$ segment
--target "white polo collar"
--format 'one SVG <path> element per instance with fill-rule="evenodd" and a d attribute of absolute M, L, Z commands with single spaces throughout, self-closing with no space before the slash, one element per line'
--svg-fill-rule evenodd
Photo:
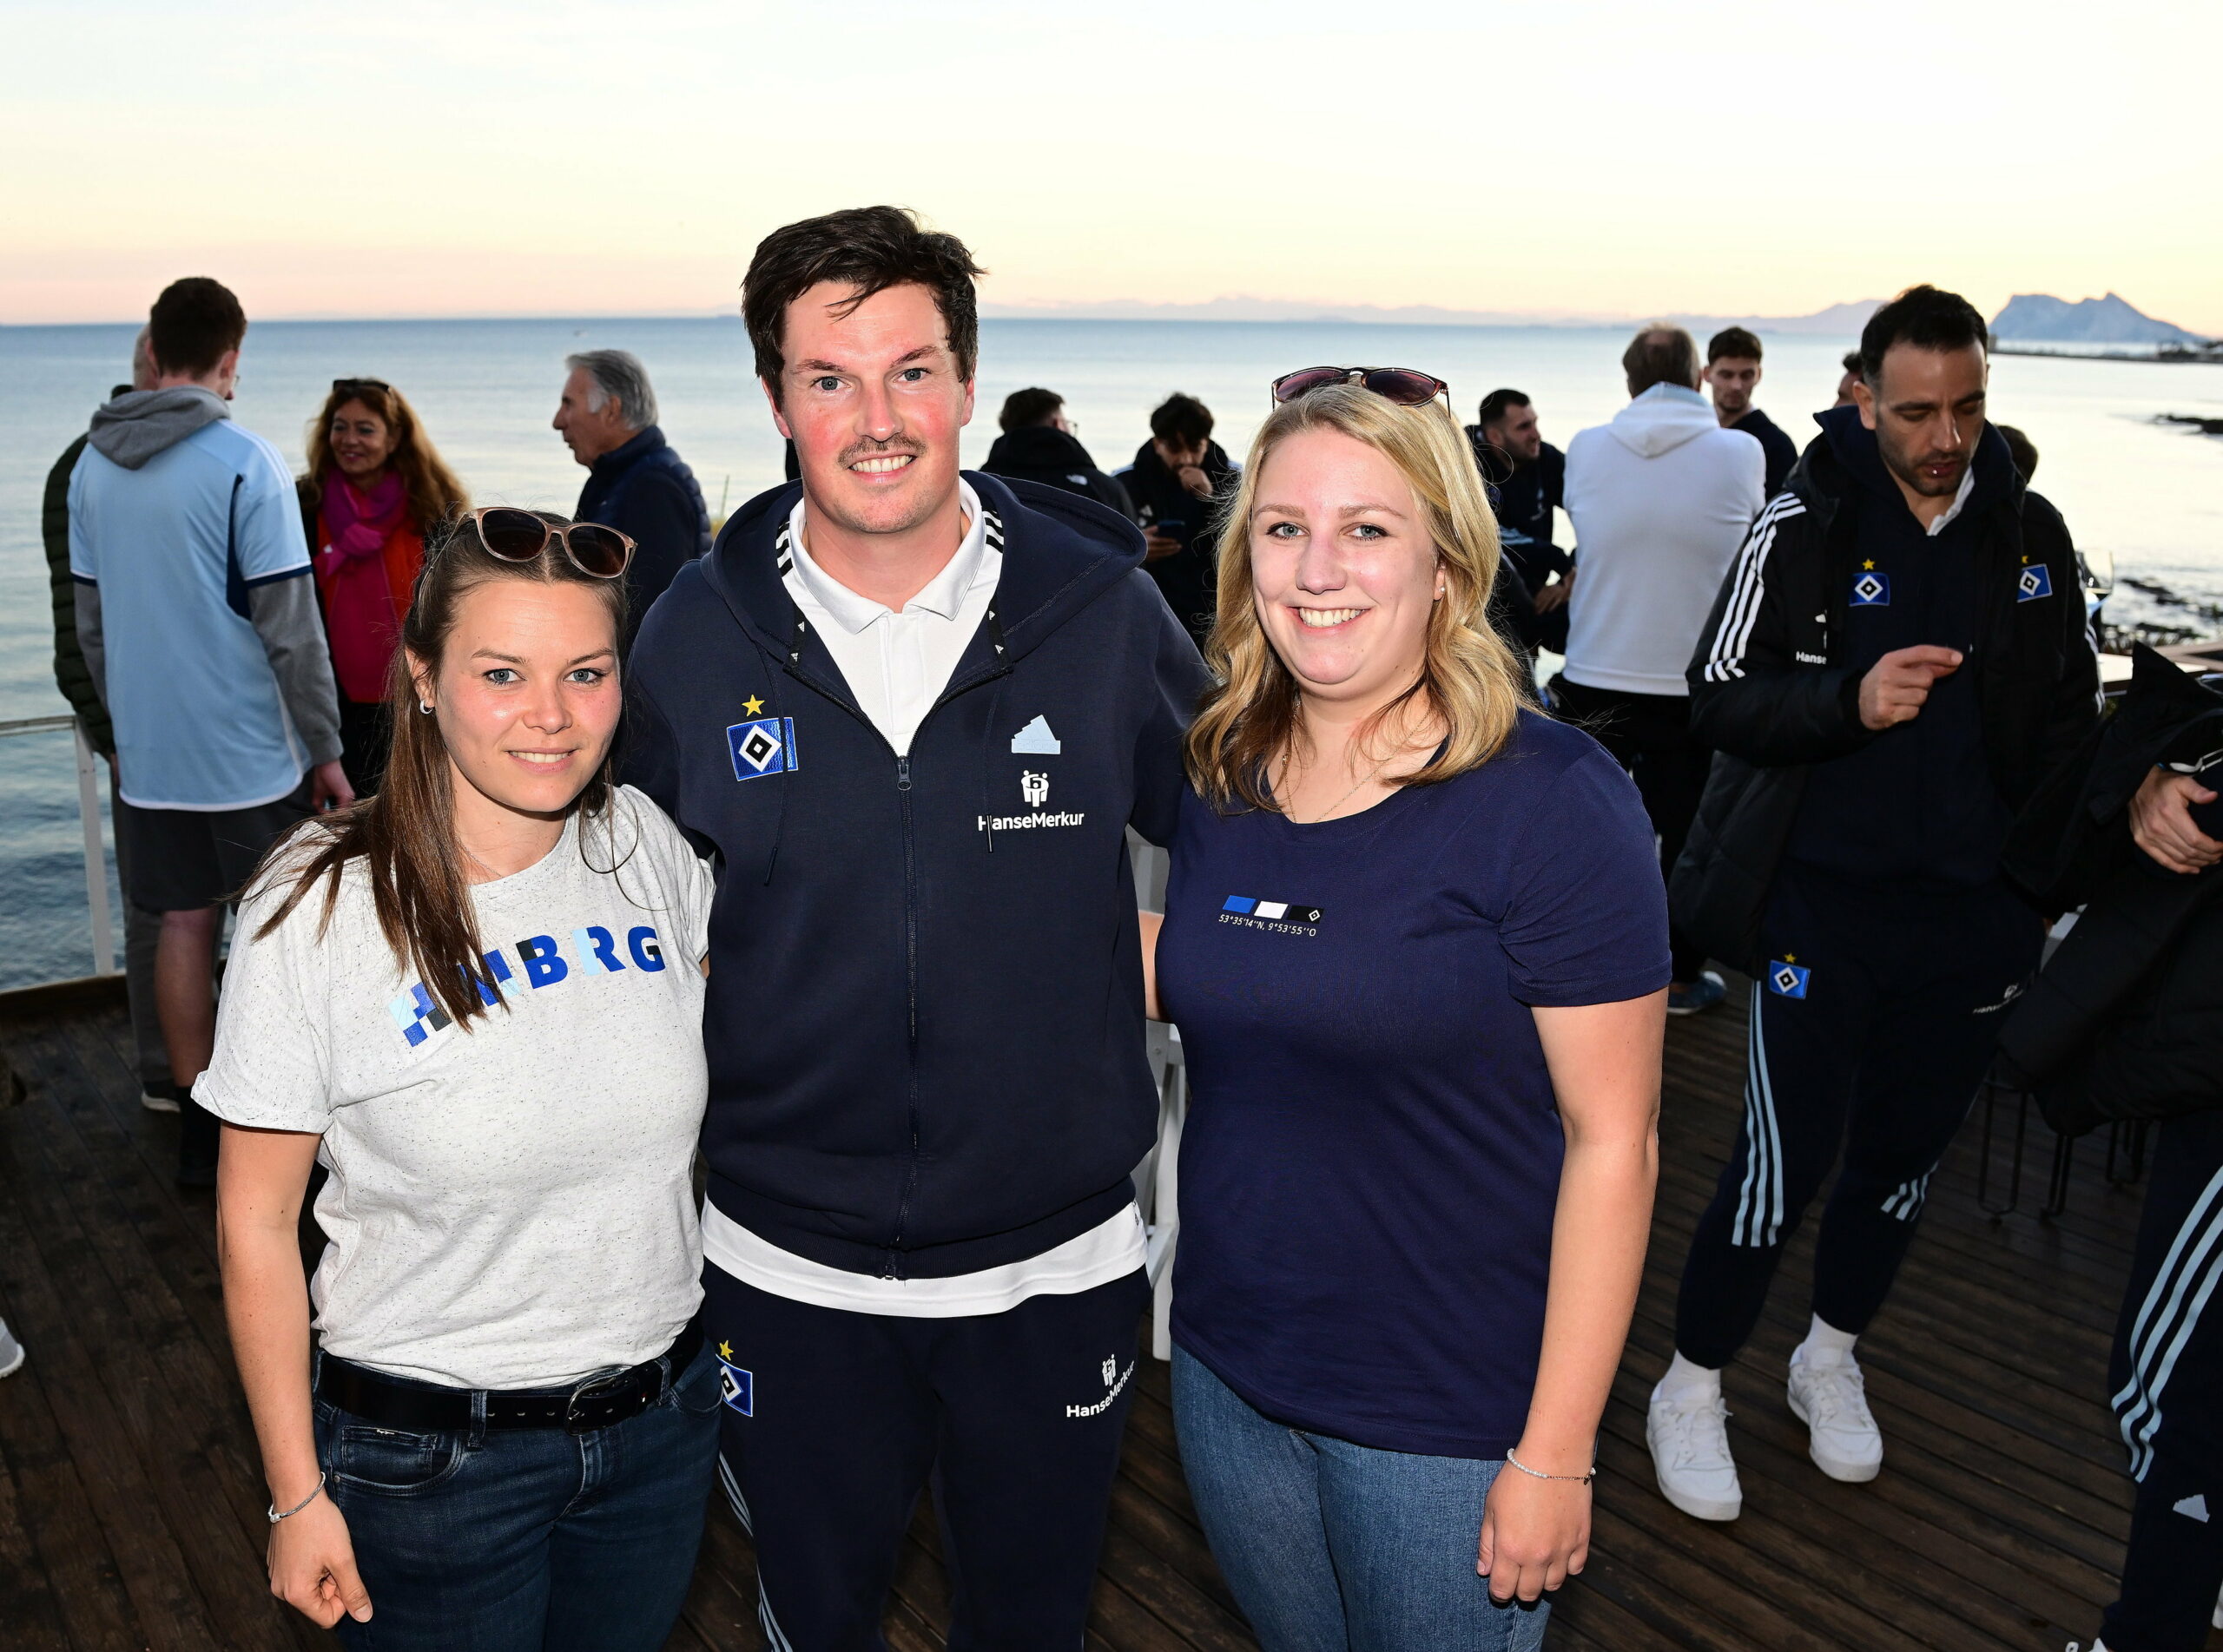
<path fill-rule="evenodd" d="M 904 606 L 903 612 L 924 611 L 944 620 L 954 619 L 980 574 L 987 553 L 983 508 L 970 485 L 960 480 L 960 495 L 967 525 L 958 548 L 943 569 Z M 799 498 L 788 518 L 788 548 L 796 573 L 818 606 L 841 628 L 854 635 L 895 612 L 885 604 L 855 592 L 826 572 L 808 554 L 804 542 L 806 501 Z"/>
<path fill-rule="evenodd" d="M 1929 523 L 1926 530 L 1928 536 L 1936 536 L 1957 518 L 1972 494 L 1975 485 L 1975 465 L 1973 460 L 1964 472 L 1955 497 L 1949 508 Z"/>

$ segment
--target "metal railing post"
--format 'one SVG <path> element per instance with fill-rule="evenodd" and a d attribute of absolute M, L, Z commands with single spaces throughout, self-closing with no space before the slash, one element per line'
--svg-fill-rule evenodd
<path fill-rule="evenodd" d="M 115 937 L 107 886 L 97 769 L 100 760 L 89 745 L 81 723 L 73 717 L 71 726 L 76 750 L 85 876 L 90 919 L 94 975 L 109 975 L 115 971 Z"/>

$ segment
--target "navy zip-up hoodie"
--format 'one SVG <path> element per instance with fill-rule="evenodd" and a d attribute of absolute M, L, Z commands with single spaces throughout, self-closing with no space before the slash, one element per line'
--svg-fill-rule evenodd
<path fill-rule="evenodd" d="M 1116 1214 L 1155 1133 L 1156 1093 L 1145 1062 L 1137 906 L 1124 829 L 1169 842 L 1184 783 L 1179 742 L 1205 678 L 1195 649 L 1144 572 L 1141 533 L 1104 506 L 1055 489 L 966 473 L 1003 549 L 1001 576 L 986 617 L 902 759 L 870 723 L 782 582 L 784 532 L 800 484 L 760 495 L 729 522 L 710 556 L 685 567 L 647 618 L 630 661 L 627 774 L 720 860 L 704 1026 L 711 1089 L 703 1134 L 710 1200 L 722 1212 L 782 1249 L 851 1273 L 943 1278 L 1036 1256 Z"/>
<path fill-rule="evenodd" d="M 2011 457 L 1995 428 L 1987 425 L 1973 459 L 1973 490 L 1955 520 L 1933 538 L 1910 510 L 1857 409 L 1844 406 L 1816 415 L 1831 450 L 1852 483 L 1839 507 L 1852 512 L 1856 567 L 1844 612 L 1844 667 L 1857 682 L 1884 654 L 1923 644 L 1962 650 L 1962 666 L 1936 681 L 1917 717 L 1878 734 L 1846 755 L 1813 767 L 1786 849 L 1789 859 L 1855 881 L 1903 886 L 1973 886 L 1994 879 L 2011 817 L 1987 762 L 1978 693 L 1978 549 L 1990 514 L 2011 487 Z"/>

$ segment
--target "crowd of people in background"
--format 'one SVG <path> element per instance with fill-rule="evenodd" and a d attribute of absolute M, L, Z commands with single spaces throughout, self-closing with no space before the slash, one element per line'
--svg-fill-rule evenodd
<path fill-rule="evenodd" d="M 956 462 L 977 368 L 976 269 L 963 245 L 885 207 L 791 224 L 758 247 L 742 308 L 791 479 L 713 525 L 638 359 L 612 349 L 566 357 L 553 427 L 590 475 L 571 517 L 472 504 L 401 389 L 371 376 L 333 379 L 299 475 L 229 415 L 247 318 L 218 282 L 181 280 L 157 298 L 122 385 L 56 465 L 45 500 L 59 684 L 111 774 L 131 1013 L 147 1108 L 181 1113 L 179 1181 L 216 1186 L 234 1337 L 270 1478 L 273 1589 L 360 1644 L 449 1647 L 530 1602 L 547 1646 L 659 1647 L 684 1593 L 714 1474 L 753 1535 L 770 1644 L 870 1646 L 909 1510 L 932 1475 L 968 1644 L 1070 1645 L 1081 1637 L 1148 1288 L 1131 1174 L 1154 1136 L 1144 1012 L 1180 1025 L 1191 1085 L 1171 1326 L 1183 1462 L 1218 1563 L 1266 1647 L 1530 1648 L 1588 1546 L 1594 1438 L 1631 1317 L 1651 1222 L 1662 1018 L 1714 1010 L 1733 970 L 1751 982 L 1744 1116 L 1684 1260 L 1672 1361 L 1650 1394 L 1646 1433 L 1662 1496 L 1700 1520 L 1743 1511 L 1720 1377 L 1754 1330 L 1781 1254 L 1829 1175 L 1807 1333 L 1784 1376 L 1821 1473 L 1863 1483 L 1885 1460 L 1856 1352 L 1915 1234 L 1931 1178 L 1989 1070 L 2069 1119 L 2169 1117 L 2113 1375 L 2140 1500 L 2109 1648 L 2193 1648 L 2223 1584 L 2223 1328 L 2202 1309 L 2223 1271 L 2223 1107 L 2210 1045 L 2140 1066 L 2111 1019 L 2039 966 L 2050 918 L 2086 906 L 2057 968 L 2137 983 L 2163 945 L 2211 961 L 2222 700 L 2157 660 L 2106 726 L 2078 556 L 2023 435 L 1989 419 L 1985 324 L 1958 295 L 1916 286 L 1876 312 L 1804 447 L 1761 410 L 1762 339 L 1647 325 L 1620 358 L 1626 405 L 1557 448 L 1525 392 L 1493 388 L 1462 429 L 1442 381 L 1410 367 L 1293 371 L 1240 466 L 1196 397 L 1166 397 L 1130 463 L 1105 472 L 1056 390 L 1013 392 L 980 472 Z M 1172 850 L 1164 912 L 1138 912 L 1128 830 Z M 332 1243 L 311 1288 L 291 1237 L 309 1197 Z"/>

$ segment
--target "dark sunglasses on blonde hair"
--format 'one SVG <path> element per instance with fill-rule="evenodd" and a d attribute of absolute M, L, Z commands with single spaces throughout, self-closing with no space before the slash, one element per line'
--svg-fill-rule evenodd
<path fill-rule="evenodd" d="M 1441 393 L 1448 398 L 1448 387 L 1445 381 L 1416 370 L 1399 368 L 1316 366 L 1290 372 L 1273 381 L 1271 391 L 1276 404 L 1286 404 L 1327 385 L 1354 383 L 1401 406 L 1422 406 Z"/>
<path fill-rule="evenodd" d="M 549 523 L 535 512 L 522 508 L 497 506 L 475 509 L 468 517 L 486 552 L 500 560 L 518 564 L 532 562 L 543 553 L 551 538 L 562 543 L 570 562 L 580 573 L 597 580 L 614 580 L 624 575 L 636 545 L 629 536 L 611 528 L 591 523 L 577 523 L 563 526 Z"/>

